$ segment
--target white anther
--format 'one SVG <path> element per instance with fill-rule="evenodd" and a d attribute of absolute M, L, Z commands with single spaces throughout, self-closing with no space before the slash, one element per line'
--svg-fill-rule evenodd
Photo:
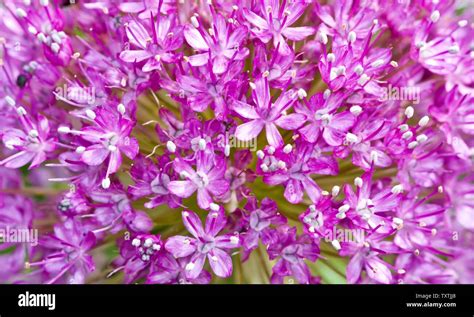
<path fill-rule="evenodd" d="M 107 145 L 109 146 L 107 147 L 109 151 L 113 152 L 117 150 L 117 147 L 115 145 L 109 144 L 111 145 Z"/>
<path fill-rule="evenodd" d="M 418 146 L 419 143 L 417 141 L 413 141 L 408 144 L 408 148 L 411 149 L 416 148 L 414 147 Z"/>
<path fill-rule="evenodd" d="M 408 106 L 405 110 L 405 116 L 409 119 L 413 117 L 414 113 L 414 108 L 412 106 Z"/>
<path fill-rule="evenodd" d="M 59 44 L 55 42 L 56 43 L 52 43 L 50 47 L 53 52 L 57 54 L 58 53 L 60 49 L 60 45 Z"/>
<path fill-rule="evenodd" d="M 89 119 L 94 120 L 96 118 L 96 114 L 93 110 L 89 109 L 88 108 L 85 112 L 86 115 Z"/>
<path fill-rule="evenodd" d="M 38 131 L 35 129 L 33 129 L 29 131 L 28 135 L 32 138 L 37 138 L 39 135 Z"/>
<path fill-rule="evenodd" d="M 335 55 L 333 53 L 329 53 L 328 55 L 327 53 L 327 61 L 331 63 L 335 61 Z"/>
<path fill-rule="evenodd" d="M 17 113 L 19 116 L 23 116 L 27 114 L 26 110 L 21 106 L 16 109 Z"/>
<path fill-rule="evenodd" d="M 371 151 L 370 154 L 370 158 L 371 162 L 376 163 L 378 160 L 378 152 L 374 151 Z"/>
<path fill-rule="evenodd" d="M 404 189 L 402 184 L 398 184 L 398 185 L 393 186 L 391 190 L 392 193 L 394 194 L 398 194 L 402 193 Z"/>
<path fill-rule="evenodd" d="M 356 40 L 357 36 L 355 32 L 354 31 L 350 31 L 352 32 L 349 32 L 348 37 L 348 42 L 350 43 L 354 43 Z"/>
<path fill-rule="evenodd" d="M 60 126 L 57 131 L 59 132 L 57 133 L 66 134 L 71 132 L 71 131 L 69 127 L 65 126 Z"/>
<path fill-rule="evenodd" d="M 424 116 L 419 120 L 418 124 L 420 127 L 424 127 L 428 124 L 430 119 L 429 116 Z"/>
<path fill-rule="evenodd" d="M 168 142 L 167 140 L 166 146 L 168 151 L 172 153 L 176 153 L 175 152 L 177 148 L 175 144 L 175 143 L 170 140 Z"/>
<path fill-rule="evenodd" d="M 110 178 L 104 178 L 101 183 L 101 184 L 104 189 L 108 189 L 109 188 L 111 183 Z"/>
<path fill-rule="evenodd" d="M 220 208 L 218 204 L 214 203 L 212 203 L 209 205 L 211 210 L 214 211 L 219 211 Z"/>
<path fill-rule="evenodd" d="M 27 15 L 26 11 L 21 8 L 17 8 L 16 10 L 16 14 L 19 18 L 23 18 L 27 16 Z"/>
<path fill-rule="evenodd" d="M 39 3 L 40 1 L 40 5 L 45 7 L 49 5 L 49 0 L 40 0 Z"/>
<path fill-rule="evenodd" d="M 301 87 L 298 91 L 298 98 L 301 99 L 306 98 L 307 96 L 307 92 L 302 88 Z"/>
<path fill-rule="evenodd" d="M 52 33 L 51 36 L 52 40 L 57 43 L 59 44 L 63 41 L 62 40 L 58 34 L 59 33 Z"/>
<path fill-rule="evenodd" d="M 330 89 L 326 89 L 323 94 L 323 99 L 326 100 L 330 97 L 331 93 L 332 93 Z"/>
<path fill-rule="evenodd" d="M 416 141 L 419 143 L 423 143 L 427 141 L 428 137 L 424 134 L 421 134 L 416 137 Z"/>
<path fill-rule="evenodd" d="M 372 67 L 377 68 L 381 66 L 385 63 L 382 59 L 379 59 L 375 61 L 371 64 Z"/>
<path fill-rule="evenodd" d="M 269 167 L 264 163 L 260 165 L 261 170 L 264 172 L 268 172 L 269 168 Z"/>
<path fill-rule="evenodd" d="M 122 114 L 125 114 L 126 110 L 125 106 L 121 103 L 120 102 L 117 106 L 117 110 L 120 114 L 124 115 Z"/>
<path fill-rule="evenodd" d="M 397 68 L 399 66 L 398 62 L 394 61 L 391 61 L 390 64 L 392 67 Z"/>
<path fill-rule="evenodd" d="M 78 146 L 75 151 L 76 153 L 81 154 L 85 152 L 86 148 L 83 146 Z"/>
<path fill-rule="evenodd" d="M 34 35 L 38 33 L 38 31 L 34 26 L 30 25 L 29 27 L 28 25 L 28 31 L 29 33 Z"/>
<path fill-rule="evenodd" d="M 359 76 L 361 76 L 363 74 L 364 70 L 363 66 L 359 64 L 354 68 L 354 72 Z"/>
<path fill-rule="evenodd" d="M 468 21 L 466 20 L 462 20 L 458 22 L 458 26 L 461 27 L 465 27 L 468 23 Z"/>
<path fill-rule="evenodd" d="M 346 71 L 346 67 L 342 65 L 340 66 L 336 69 L 336 73 L 338 76 L 345 75 Z"/>
<path fill-rule="evenodd" d="M 191 18 L 191 22 L 194 27 L 197 28 L 199 27 L 199 23 L 196 16 L 192 16 Z"/>
<path fill-rule="evenodd" d="M 325 32 L 321 31 L 319 34 L 319 40 L 322 44 L 326 45 L 328 42 L 328 37 Z"/>
<path fill-rule="evenodd" d="M 392 220 L 393 224 L 397 226 L 397 227 L 403 225 L 404 222 L 403 219 L 396 217 L 395 216 Z"/>
<path fill-rule="evenodd" d="M 284 153 L 289 154 L 292 150 L 293 148 L 291 144 L 287 144 L 283 149 L 283 151 Z"/>
<path fill-rule="evenodd" d="M 358 142 L 358 138 L 355 134 L 348 132 L 345 137 L 345 140 L 350 143 L 356 143 Z"/>
<path fill-rule="evenodd" d="M 410 127 L 406 124 L 403 124 L 398 127 L 402 133 L 403 132 L 404 132 L 408 130 L 409 128 Z"/>
<path fill-rule="evenodd" d="M 273 155 L 275 152 L 275 148 L 273 146 L 269 146 L 267 150 L 270 155 Z"/>
<path fill-rule="evenodd" d="M 286 168 L 286 164 L 285 162 L 280 160 L 281 161 L 278 161 L 277 165 L 280 169 L 284 169 Z"/>
<path fill-rule="evenodd" d="M 354 180 L 354 184 L 355 186 L 360 188 L 361 186 L 362 188 L 363 182 L 362 178 L 358 177 L 357 176 Z"/>
<path fill-rule="evenodd" d="M 136 238 L 135 237 L 132 241 L 132 246 L 138 247 L 138 245 L 139 247 L 141 243 L 140 239 Z"/>
<path fill-rule="evenodd" d="M 438 189 L 438 193 L 443 193 L 444 191 L 444 190 L 443 186 L 439 186 Z"/>
<path fill-rule="evenodd" d="M 402 134 L 402 138 L 406 140 L 411 138 L 413 135 L 414 134 L 410 131 L 407 131 Z"/>
<path fill-rule="evenodd" d="M 346 216 L 345 212 L 340 212 L 336 214 L 336 216 L 337 218 L 342 220 L 342 219 L 346 218 Z"/>
<path fill-rule="evenodd" d="M 10 96 L 6 96 L 5 98 L 5 102 L 9 105 L 13 107 L 17 104 L 16 103 L 15 100 L 11 97 Z"/>
<path fill-rule="evenodd" d="M 187 264 L 185 268 L 186 271 L 190 271 L 194 269 L 195 265 L 193 262 L 191 262 Z"/>
<path fill-rule="evenodd" d="M 264 159 L 265 155 L 263 151 L 262 150 L 258 150 L 256 153 L 257 157 L 260 159 Z"/>
<path fill-rule="evenodd" d="M 436 10 L 432 12 L 430 16 L 430 20 L 434 23 L 438 22 L 438 21 L 440 18 L 440 12 L 437 10 Z"/>
<path fill-rule="evenodd" d="M 199 140 L 199 148 L 200 150 L 204 150 L 206 147 L 206 140 L 202 138 Z"/>
<path fill-rule="evenodd" d="M 350 112 L 355 116 L 361 115 L 359 114 L 362 112 L 362 108 L 360 106 L 356 105 L 355 105 L 350 108 Z"/>
<path fill-rule="evenodd" d="M 147 238 L 144 242 L 144 247 L 148 248 L 152 246 L 153 242 L 154 241 L 150 238 Z"/>
<path fill-rule="evenodd" d="M 345 213 L 350 209 L 350 205 L 346 204 L 342 205 L 342 206 L 338 208 L 338 211 L 341 213 Z"/>
<path fill-rule="evenodd" d="M 239 241 L 239 237 L 235 236 L 231 236 L 230 239 L 231 243 L 234 244 L 238 244 L 240 240 Z"/>
<path fill-rule="evenodd" d="M 362 74 L 358 80 L 358 84 L 361 86 L 364 86 L 370 79 L 370 78 L 366 73 Z"/>

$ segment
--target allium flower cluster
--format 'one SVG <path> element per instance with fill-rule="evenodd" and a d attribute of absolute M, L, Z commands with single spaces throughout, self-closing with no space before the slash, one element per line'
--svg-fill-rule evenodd
<path fill-rule="evenodd" d="M 222 0 L 145 0 L 116 1 L 6 0 L 0 3 L 0 143 L 0 228 L 5 232 L 25 230 L 38 233 L 37 242 L 6 239 L 0 245 L 0 281 L 4 283 L 317 283 L 474 283 L 474 35 L 473 11 L 468 1 Z"/>

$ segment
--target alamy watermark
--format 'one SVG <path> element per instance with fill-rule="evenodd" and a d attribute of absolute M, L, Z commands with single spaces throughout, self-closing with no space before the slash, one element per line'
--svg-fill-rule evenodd
<path fill-rule="evenodd" d="M 14 228 L 7 226 L 4 228 L 0 228 L 0 243 L 29 243 L 34 246 L 38 245 L 38 229 L 22 228 Z"/>
<path fill-rule="evenodd" d="M 333 227 L 333 230 L 327 229 L 324 233 L 324 238 L 326 242 L 331 242 L 338 250 L 340 247 L 339 242 L 359 242 L 364 240 L 365 236 L 365 231 L 362 229 L 355 229 L 341 228 Z"/>
<path fill-rule="evenodd" d="M 380 101 L 395 100 L 404 100 L 411 101 L 415 104 L 419 104 L 420 100 L 420 87 L 414 86 L 405 86 L 397 87 L 390 84 L 386 87 L 382 87 L 382 94 L 379 99 Z"/>
<path fill-rule="evenodd" d="M 257 138 L 253 138 L 249 140 L 245 141 L 239 139 L 233 134 L 226 133 L 225 135 L 221 134 L 217 136 L 217 141 L 219 145 L 225 148 L 225 147 L 232 148 L 246 148 L 253 152 L 257 151 Z"/>
<path fill-rule="evenodd" d="M 65 84 L 62 86 L 56 87 L 54 91 L 57 100 L 62 100 L 60 99 L 72 101 L 82 104 L 93 105 L 96 100 L 96 92 L 95 87 L 91 87 L 69 86 Z"/>

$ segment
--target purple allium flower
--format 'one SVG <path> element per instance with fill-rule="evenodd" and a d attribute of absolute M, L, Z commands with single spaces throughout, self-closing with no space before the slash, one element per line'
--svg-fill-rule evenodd
<path fill-rule="evenodd" d="M 257 38 L 266 43 L 273 39 L 273 44 L 281 54 L 288 55 L 291 51 L 286 39 L 294 41 L 300 41 L 311 35 L 315 32 L 314 28 L 309 26 L 295 27 L 291 27 L 300 17 L 303 13 L 307 4 L 304 0 L 298 1 L 283 1 L 282 5 L 279 1 L 268 1 L 262 0 L 260 3 L 260 12 L 256 13 L 245 8 L 243 13 L 248 22 L 253 26 L 252 32 Z"/>
<path fill-rule="evenodd" d="M 7 241 L 0 245 L 0 278 L 7 283 L 294 283 L 474 283 L 473 251 L 474 241 L 474 112 L 473 13 L 464 1 L 228 0 L 202 1 L 151 0 L 97 1 L 4 0 L 0 6 L 0 170 L 0 229 L 37 229 L 39 244 Z"/>
<path fill-rule="evenodd" d="M 110 187 L 110 180 L 109 175 L 113 174 L 119 169 L 122 162 L 122 153 L 132 160 L 137 154 L 139 149 L 137 139 L 129 137 L 133 126 L 133 122 L 123 117 L 121 113 L 113 112 L 105 108 L 101 108 L 94 111 L 90 110 L 85 113 L 94 124 L 86 127 L 79 131 L 72 130 L 67 127 L 61 127 L 57 130 L 62 133 L 70 133 L 79 135 L 86 141 L 90 143 L 87 147 L 83 146 L 79 146 L 75 151 L 81 154 L 81 160 L 88 165 L 95 166 L 101 165 L 108 157 L 107 171 L 102 182 L 102 187 L 106 189 Z"/>
<path fill-rule="evenodd" d="M 227 250 L 240 247 L 240 239 L 239 235 L 231 234 L 218 235 L 225 227 L 227 220 L 222 208 L 216 207 L 219 209 L 210 211 L 206 219 L 205 229 L 203 228 L 202 223 L 197 214 L 191 211 L 183 211 L 182 215 L 184 225 L 194 238 L 183 236 L 175 236 L 168 239 L 165 244 L 166 250 L 173 254 L 176 258 L 180 258 L 190 256 L 189 262 L 186 264 L 185 271 L 188 278 L 195 279 L 201 274 L 206 258 L 208 258 L 212 271 L 218 276 L 225 278 L 232 274 L 232 261 L 231 257 L 227 252 Z"/>
<path fill-rule="evenodd" d="M 309 269 L 304 260 L 306 259 L 315 262 L 319 255 L 319 248 L 305 235 L 298 237 L 296 235 L 296 228 L 291 228 L 283 226 L 280 230 L 276 231 L 276 241 L 273 241 L 269 246 L 268 251 L 270 259 L 278 259 L 273 268 L 272 283 L 281 283 L 285 276 L 294 276 L 300 284 L 316 283 L 318 281 L 312 277 Z"/>
<path fill-rule="evenodd" d="M 272 231 L 271 227 L 277 227 L 286 223 L 286 218 L 278 212 L 276 203 L 265 197 L 261 202 L 259 208 L 258 201 L 254 198 L 250 198 L 248 203 L 246 204 L 244 218 L 245 226 L 248 227 L 245 234 L 242 237 L 242 245 L 245 251 L 246 257 L 253 249 L 257 248 L 260 240 L 261 240 L 263 244 L 269 244 L 271 241 Z"/>
<path fill-rule="evenodd" d="M 213 17 L 212 26 L 207 33 L 204 28 L 196 16 L 191 17 L 192 25 L 186 25 L 184 31 L 184 36 L 188 44 L 200 53 L 187 57 L 187 61 L 193 66 L 201 66 L 205 65 L 209 62 L 212 67 L 212 72 L 217 75 L 224 73 L 227 69 L 230 60 L 242 60 L 250 53 L 246 47 L 242 48 L 242 43 L 247 35 L 247 28 L 244 26 L 236 26 L 228 25 L 225 18 L 219 14 Z"/>
<path fill-rule="evenodd" d="M 301 114 L 295 114 L 283 115 L 282 113 L 290 107 L 296 100 L 295 95 L 288 92 L 283 92 L 276 101 L 272 104 L 268 82 L 267 78 L 259 78 L 255 84 L 255 88 L 252 93 L 254 107 L 237 99 L 233 105 L 233 110 L 241 116 L 251 121 L 238 126 L 235 133 L 236 137 L 245 142 L 257 137 L 265 127 L 266 137 L 269 144 L 275 147 L 283 146 L 283 140 L 281 135 L 277 128 L 277 126 L 287 130 L 295 129 L 304 124 L 305 116 Z"/>
<path fill-rule="evenodd" d="M 40 241 L 40 245 L 49 251 L 43 260 L 36 262 L 26 262 L 26 267 L 28 268 L 36 266 L 40 266 L 50 278 L 46 283 L 51 284 L 57 282 L 61 279 L 71 284 L 84 283 L 87 275 L 95 269 L 94 261 L 88 253 L 94 246 L 96 242 L 96 236 L 91 232 L 84 232 L 76 222 L 69 221 L 54 228 L 54 234 L 46 236 Z"/>
<path fill-rule="evenodd" d="M 224 194 L 229 189 L 229 184 L 227 180 L 223 179 L 226 167 L 225 160 L 221 157 L 216 156 L 201 149 L 196 156 L 196 171 L 184 159 L 176 158 L 173 164 L 175 171 L 186 180 L 179 180 L 168 182 L 168 190 L 179 197 L 186 198 L 190 196 L 197 191 L 197 196 L 198 204 L 202 209 L 209 209 L 213 201 L 212 195 L 218 196 Z"/>
<path fill-rule="evenodd" d="M 204 270 L 195 278 L 189 278 L 187 272 L 186 268 L 190 261 L 190 257 L 175 258 L 169 253 L 165 253 L 158 258 L 156 264 L 156 270 L 150 273 L 147 278 L 147 283 L 168 284 L 208 284 L 211 279 L 210 273 Z"/>
<path fill-rule="evenodd" d="M 177 60 L 174 53 L 182 44 L 182 27 L 175 27 L 175 20 L 174 16 L 164 17 L 157 16 L 156 25 L 154 22 L 155 18 L 152 14 L 151 19 L 151 34 L 140 21 L 129 21 L 126 31 L 129 42 L 138 49 L 132 50 L 125 50 L 120 53 L 120 57 L 123 61 L 133 63 L 139 63 L 144 62 L 142 69 L 145 73 L 155 70 L 160 70 L 162 63 L 171 63 Z"/>
<path fill-rule="evenodd" d="M 3 143 L 7 149 L 16 150 L 16 153 L 0 161 L 0 165 L 10 168 L 19 168 L 31 162 L 29 169 L 35 168 L 45 161 L 48 153 L 54 151 L 55 147 L 55 138 L 50 135 L 50 126 L 46 117 L 42 116 L 38 116 L 36 122 L 30 119 L 28 114 L 22 105 L 14 109 L 16 109 L 22 129 L 12 128 L 4 129 L 1 133 Z M 11 106 L 15 106 L 15 102 L 11 97 L 7 97 L 7 101 Z"/>

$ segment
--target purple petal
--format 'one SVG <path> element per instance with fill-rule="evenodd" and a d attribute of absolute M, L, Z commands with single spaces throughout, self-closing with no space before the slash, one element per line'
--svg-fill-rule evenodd
<path fill-rule="evenodd" d="M 170 192 L 182 198 L 187 198 L 191 196 L 196 190 L 197 188 L 195 184 L 191 181 L 187 180 L 183 181 L 172 181 L 169 183 L 167 187 Z"/>
<path fill-rule="evenodd" d="M 240 140 L 245 141 L 249 141 L 257 137 L 262 130 L 264 126 L 264 122 L 262 120 L 258 119 L 257 120 L 253 120 L 238 126 L 235 132 L 235 136 Z"/>
<path fill-rule="evenodd" d="M 296 41 L 298 41 L 302 40 L 311 35 L 315 33 L 315 29 L 313 27 L 309 27 L 305 26 L 306 27 L 287 27 L 282 31 L 283 35 L 289 39 Z"/>
<path fill-rule="evenodd" d="M 199 218 L 197 214 L 191 211 L 183 211 L 182 214 L 183 223 L 186 228 L 194 237 L 198 238 L 203 237 L 205 233 L 203 229 L 201 219 Z"/>
<path fill-rule="evenodd" d="M 164 246 L 168 252 L 172 253 L 174 257 L 178 258 L 187 256 L 193 254 L 196 250 L 196 240 L 189 237 L 183 236 L 175 236 L 168 238 Z"/>
<path fill-rule="evenodd" d="M 220 208 L 219 211 L 210 211 L 206 219 L 205 232 L 209 235 L 214 237 L 215 236 L 223 229 L 227 222 L 227 220 L 224 212 L 222 208 Z"/>
<path fill-rule="evenodd" d="M 276 125 L 286 130 L 291 130 L 296 129 L 303 125 L 305 122 L 306 117 L 304 115 L 300 114 L 293 113 L 285 116 L 282 116 L 274 122 Z"/>
<path fill-rule="evenodd" d="M 210 48 L 209 47 L 207 43 L 199 31 L 195 28 L 191 27 L 187 25 L 184 30 L 184 35 L 187 42 L 190 46 L 199 51 L 206 51 Z"/>
<path fill-rule="evenodd" d="M 266 136 L 268 143 L 276 148 L 278 148 L 283 145 L 283 140 L 281 135 L 276 126 L 272 123 L 268 123 L 265 125 L 266 129 Z"/>
<path fill-rule="evenodd" d="M 215 248 L 209 252 L 208 257 L 211 267 L 214 273 L 219 277 L 226 278 L 232 275 L 232 260 L 230 256 L 225 252 L 221 249 Z"/>
<path fill-rule="evenodd" d="M 84 162 L 85 163 L 92 166 L 96 166 L 102 164 L 109 154 L 111 152 L 109 151 L 101 145 L 94 145 L 92 146 L 91 146 L 83 153 L 81 157 Z"/>

